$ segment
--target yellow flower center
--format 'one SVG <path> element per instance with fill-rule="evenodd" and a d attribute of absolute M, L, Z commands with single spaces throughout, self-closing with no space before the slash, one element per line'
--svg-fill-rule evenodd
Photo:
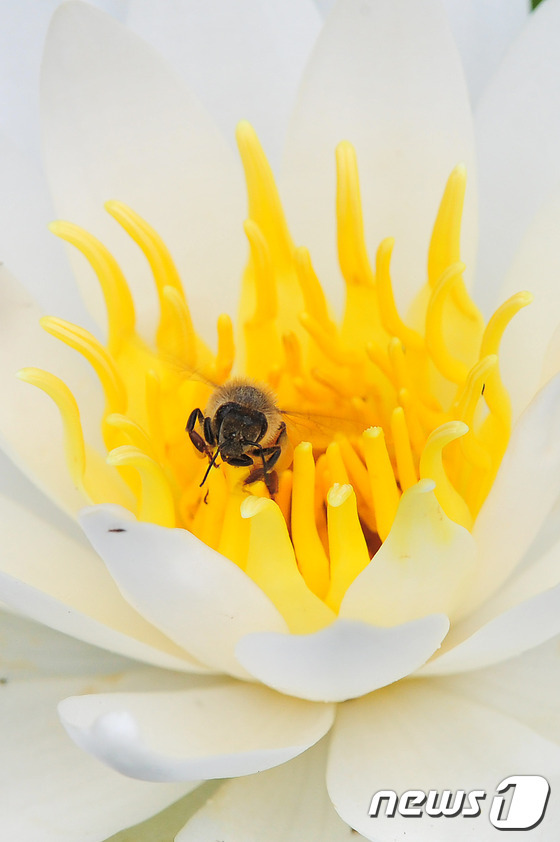
<path fill-rule="evenodd" d="M 243 280 L 238 337 L 228 315 L 217 318 L 217 353 L 212 352 L 195 331 L 179 275 L 165 244 L 149 224 L 121 202 L 109 201 L 105 207 L 137 244 L 150 263 L 158 292 L 161 314 L 154 347 L 136 334 L 133 298 L 117 262 L 94 236 L 68 222 L 52 223 L 53 232 L 79 249 L 94 268 L 105 296 L 109 327 L 106 347 L 84 329 L 50 316 L 41 320 L 44 329 L 82 354 L 92 365 L 103 387 L 106 403 L 101 423 L 106 455 L 85 444 L 77 403 L 67 386 L 49 372 L 26 368 L 18 376 L 46 391 L 57 404 L 63 420 L 69 469 L 75 484 L 92 503 L 116 503 L 131 509 L 140 519 L 168 527 L 181 526 L 243 568 L 273 600 L 293 631 L 307 631 L 326 625 L 334 616 L 347 589 L 389 534 L 402 496 L 421 480 L 433 480 L 438 503 L 449 518 L 469 530 L 492 484 L 510 436 L 511 410 L 498 363 L 500 340 L 509 320 L 532 299 L 528 292 L 518 293 L 501 306 L 486 325 L 464 286 L 460 256 L 460 228 L 466 181 L 464 167 L 456 167 L 447 182 L 428 252 L 428 279 L 404 321 L 395 306 L 390 270 L 392 239 L 382 241 L 373 267 L 366 251 L 355 150 L 347 141 L 337 146 L 337 215 L 339 264 L 346 286 L 346 305 L 341 323 L 332 315 L 306 249 L 293 246 L 272 174 L 252 127 L 243 122 L 237 132 L 248 187 L 249 217 L 244 226 L 251 252 Z M 273 389 L 288 426 L 294 461 L 280 473 L 278 491 L 272 501 L 263 482 L 244 485 L 249 469 L 222 464 L 212 469 L 201 488 L 209 457 L 195 449 L 184 427 L 193 409 L 204 410 L 215 386 L 228 380 L 235 363 L 237 371 Z"/>

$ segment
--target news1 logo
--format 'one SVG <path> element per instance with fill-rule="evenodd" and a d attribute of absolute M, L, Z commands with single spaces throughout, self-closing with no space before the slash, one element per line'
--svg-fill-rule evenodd
<path fill-rule="evenodd" d="M 460 816 L 467 818 L 474 818 L 482 815 L 482 804 L 487 798 L 486 790 L 475 790 L 468 792 L 461 790 L 454 792 L 450 790 L 424 792 L 420 790 L 408 790 L 399 797 L 394 790 L 381 790 L 374 794 L 369 809 L 369 817 L 376 818 L 383 814 L 389 818 L 394 817 L 397 812 L 404 818 L 420 818 L 425 815 L 435 818 L 453 818 Z M 499 830 L 530 830 L 539 825 L 544 818 L 550 794 L 550 787 L 548 781 L 540 775 L 514 775 L 506 778 L 499 783 L 490 803 L 488 817 L 492 825 Z"/>

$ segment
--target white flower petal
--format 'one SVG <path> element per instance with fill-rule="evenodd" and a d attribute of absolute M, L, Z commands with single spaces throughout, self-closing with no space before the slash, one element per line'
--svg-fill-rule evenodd
<path fill-rule="evenodd" d="M 466 624 L 466 629 L 459 624 L 449 641 L 449 649 L 421 669 L 422 675 L 442 675 L 476 669 L 511 658 L 545 642 L 560 633 L 560 584 L 511 607 L 487 622 L 483 626 L 460 642 L 470 625 L 470 618 Z M 471 622 L 475 623 L 478 618 L 476 614 Z"/>
<path fill-rule="evenodd" d="M 246 636 L 238 644 L 236 650 L 237 657 L 247 670 L 264 683 L 284 693 L 316 701 L 340 701 L 365 694 L 398 680 L 417 669 L 439 647 L 449 628 L 449 621 L 444 615 L 432 615 L 389 629 L 351 620 L 338 620 L 324 629 L 308 635 L 291 635 L 272 633 L 257 633 Z"/>
<path fill-rule="evenodd" d="M 495 594 L 468 618 L 467 623 L 479 621 L 482 617 L 488 620 L 509 609 L 560 584 L 560 542 L 556 541 L 539 559 L 534 559 L 518 568 L 509 580 L 497 590 Z"/>
<path fill-rule="evenodd" d="M 19 842 L 101 842 L 109 836 L 158 812 L 194 788 L 192 784 L 152 784 L 131 780 L 103 766 L 72 744 L 56 716 L 56 703 L 67 694 L 93 690 L 126 689 L 128 682 L 113 676 L 103 681 L 89 677 L 13 682 L 0 687 L 0 717 L 2 724 L 0 735 L 2 809 L 0 813 L 0 837 Z"/>
<path fill-rule="evenodd" d="M 522 722 L 544 737 L 560 744 L 560 712 L 558 704 L 560 693 L 560 643 L 557 637 L 548 642 L 506 663 L 497 664 L 482 670 L 447 677 L 440 683 L 455 693 L 496 709 Z"/>
<path fill-rule="evenodd" d="M 334 6 L 337 0 L 314 0 L 315 4 L 319 10 L 323 17 L 326 17 L 330 12 Z"/>
<path fill-rule="evenodd" d="M 2 22 L 0 29 L 0 98 L 2 105 L 0 124 L 18 148 L 31 154 L 38 164 L 40 154 L 38 93 L 41 57 L 44 41 L 51 16 L 63 0 L 20 0 L 16 3 L 4 3 L 1 8 Z M 116 16 L 122 13 L 127 0 L 94 0 L 95 5 Z"/>
<path fill-rule="evenodd" d="M 249 778 L 227 782 L 189 822 L 176 838 L 174 842 L 205 842 L 216 839 L 225 842 L 312 842 L 355 842 L 359 839 L 337 815 L 327 794 L 325 783 L 326 742 L 324 741 L 289 763 Z"/>
<path fill-rule="evenodd" d="M 66 730 L 79 746 L 124 774 L 144 780 L 171 781 L 230 777 L 249 774 L 271 768 L 296 756 L 319 740 L 331 728 L 335 708 L 282 697 L 267 688 L 233 682 L 221 686 L 170 693 L 108 694 L 68 698 L 59 704 L 59 714 Z"/>
<path fill-rule="evenodd" d="M 528 0 L 483 0 L 471 0 L 467 3 L 462 0 L 443 0 L 453 34 L 460 54 L 469 89 L 472 103 L 476 103 L 498 66 L 508 46 L 526 22 L 530 9 Z"/>
<path fill-rule="evenodd" d="M 554 364 L 551 358 L 555 356 L 550 344 L 558 324 L 560 312 L 560 251 L 558 247 L 558 232 L 560 228 L 560 188 L 557 188 L 539 210 L 522 238 L 500 293 L 500 299 L 504 300 L 520 290 L 527 289 L 534 295 L 534 301 L 514 319 L 505 332 L 500 353 L 500 365 L 504 381 L 511 398 L 514 417 L 519 415 L 542 383 L 543 364 L 546 363 L 546 381 L 560 369 L 557 355 Z"/>
<path fill-rule="evenodd" d="M 2 610 L 0 614 L 0 632 L 2 643 L 0 655 L 0 677 L 4 682 L 26 679 L 46 679 L 91 674 L 105 674 L 121 672 L 139 666 L 125 658 L 84 643 L 15 614 Z"/>
<path fill-rule="evenodd" d="M 26 366 L 38 366 L 58 376 L 67 383 L 78 400 L 84 424 L 86 439 L 96 442 L 86 422 L 89 417 L 91 425 L 101 417 L 102 407 L 100 389 L 80 359 L 41 329 L 39 319 L 42 314 L 31 297 L 4 267 L 0 265 L 0 330 L 2 337 L 0 348 L 0 384 L 2 395 L 0 406 L 0 445 L 16 465 L 63 508 L 74 513 L 85 504 L 83 495 L 75 489 L 66 466 L 61 419 L 53 402 L 40 390 L 15 378 L 17 371 Z"/>
<path fill-rule="evenodd" d="M 560 140 L 560 111 L 554 105 L 557 101 L 560 82 L 560 63 L 558 49 L 560 34 L 560 1 L 546 0 L 529 19 L 519 38 L 513 43 L 478 106 L 475 124 L 480 191 L 480 229 L 481 233 L 476 294 L 477 302 L 489 311 L 495 306 L 501 284 L 525 230 L 560 179 L 560 161 L 557 151 Z"/>
<path fill-rule="evenodd" d="M 423 480 L 403 495 L 390 533 L 370 563 L 349 587 L 342 601 L 339 616 L 384 625 L 394 625 L 434 613 L 452 615 L 460 601 L 468 577 L 473 569 L 476 552 L 476 545 L 470 533 L 449 519 L 442 510 L 433 491 L 435 484 L 432 480 Z"/>
<path fill-rule="evenodd" d="M 2 186 L 2 201 L 0 205 L 0 254 L 2 260 L 34 296 L 44 310 L 68 320 L 81 323 L 89 328 L 86 311 L 78 293 L 72 273 L 56 239 L 47 227 L 55 216 L 44 175 L 39 161 L 15 146 L 5 136 L 0 136 L 0 182 Z M 0 39 L 4 32 L 0 26 Z"/>
<path fill-rule="evenodd" d="M 461 622 L 453 626 L 444 643 L 443 650 L 435 659 L 423 667 L 420 672 L 427 675 L 441 675 L 460 671 L 477 669 L 486 665 L 496 663 L 531 649 L 560 633 L 560 545 L 557 540 L 539 559 L 527 564 L 517 572 L 484 603 Z"/>
<path fill-rule="evenodd" d="M 77 537 L 81 535 L 78 525 L 74 519 L 63 510 L 57 507 L 55 503 L 41 492 L 39 488 L 14 465 L 4 451 L 0 449 L 0 496 L 9 498 L 41 518 L 48 521 L 51 525 L 73 537 Z"/>
<path fill-rule="evenodd" d="M 545 352 L 542 367 L 541 378 L 541 382 L 545 383 L 560 370 L 560 325 L 556 325 L 553 333 Z"/>
<path fill-rule="evenodd" d="M 367 241 L 372 261 L 380 241 L 389 235 L 396 238 L 393 275 L 396 295 L 401 308 L 409 303 L 425 276 L 428 243 L 441 195 L 452 168 L 462 161 L 466 163 L 471 177 L 463 231 L 463 258 L 469 269 L 473 268 L 475 241 L 475 177 L 470 109 L 460 63 L 441 4 L 432 0 L 414 4 L 404 0 L 340 0 L 329 15 L 306 70 L 287 141 L 284 181 L 288 216 L 296 242 L 308 246 L 321 281 L 341 294 L 336 258 L 334 149 L 341 140 L 350 140 L 357 149 Z"/>
<path fill-rule="evenodd" d="M 2 535 L 2 551 L 0 555 L 0 601 L 10 608 L 60 631 L 120 654 L 172 669 L 202 672 L 206 669 L 153 627 L 124 600 L 101 562 L 89 548 L 56 530 L 35 516 L 6 499 L 0 498 L 0 531 Z"/>
<path fill-rule="evenodd" d="M 242 270 L 246 246 L 242 234 L 244 192 L 239 164 L 208 116 L 160 58 L 144 42 L 99 11 L 83 3 L 69 2 L 58 10 L 51 25 L 43 65 L 42 98 L 44 149 L 50 183 L 58 213 L 94 233 L 117 257 L 133 288 L 139 314 L 157 313 L 156 299 L 152 280 L 143 256 L 102 208 L 105 201 L 116 198 L 130 205 L 158 230 L 173 255 L 189 295 L 196 327 L 214 342 L 216 317 L 219 312 L 236 312 L 237 280 Z M 96 282 L 80 254 L 73 261 L 88 305 L 99 320 L 103 310 Z"/>
<path fill-rule="evenodd" d="M 269 0 L 264 4 L 258 0 L 239 0 L 233 5 L 216 0 L 159 0 L 156 6 L 151 0 L 130 0 L 126 25 L 155 47 L 192 89 L 214 118 L 227 139 L 233 144 L 236 124 L 244 118 L 253 124 L 272 163 L 279 161 L 290 112 L 304 66 L 320 29 L 321 19 L 312 0 Z"/>
<path fill-rule="evenodd" d="M 514 720 L 488 708 L 442 691 L 437 682 L 424 682 L 412 680 L 343 706 L 338 715 L 331 743 L 327 780 L 329 792 L 340 816 L 369 839 L 390 839 L 396 842 L 408 842 L 413 832 L 415 842 L 448 842 L 451 838 L 460 842 L 494 842 L 497 830 L 488 821 L 489 803 L 499 782 L 513 774 L 539 774 L 547 777 L 553 792 L 560 783 L 560 749 Z M 402 816 L 397 812 L 393 818 L 386 818 L 383 805 L 379 818 L 368 817 L 368 809 L 375 792 L 392 788 L 399 794 L 408 789 L 465 791 L 486 790 L 487 798 L 481 805 L 484 814 L 478 817 L 434 818 L 424 815 L 421 821 Z M 550 842 L 560 819 L 560 804 L 552 797 L 544 821 L 531 832 L 531 838 L 543 842 Z"/>
<path fill-rule="evenodd" d="M 522 561 L 515 571 L 515 577 L 523 573 L 535 564 L 546 558 L 551 550 L 559 544 L 560 540 L 560 497 L 558 497 L 540 528 L 534 540 L 524 556 Z M 543 587 L 549 586 L 546 583 Z"/>
<path fill-rule="evenodd" d="M 81 522 L 87 536 L 108 567 L 109 571 L 128 600 L 144 616 L 179 644 L 186 647 L 203 663 L 241 677 L 248 677 L 248 673 L 240 666 L 234 654 L 236 642 L 243 636 L 255 631 L 269 630 L 283 632 L 287 630 L 286 623 L 268 598 L 248 576 L 231 561 L 208 547 L 186 530 L 165 528 L 132 520 L 125 510 L 110 506 L 96 506 L 82 512 Z"/>
<path fill-rule="evenodd" d="M 478 604 L 492 594 L 511 573 L 523 557 L 560 493 L 560 441 L 558 435 L 560 420 L 560 376 L 555 376 L 533 399 L 514 428 L 508 448 L 491 491 L 475 523 L 473 535 L 479 547 L 478 569 L 471 595 L 466 596 L 465 602 L 472 605 Z"/>

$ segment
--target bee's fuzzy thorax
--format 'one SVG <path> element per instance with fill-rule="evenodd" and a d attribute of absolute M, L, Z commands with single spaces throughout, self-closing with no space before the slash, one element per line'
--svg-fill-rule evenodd
<path fill-rule="evenodd" d="M 277 433 L 282 421 L 281 413 L 277 406 L 275 394 L 268 385 L 245 377 L 235 377 L 216 388 L 210 397 L 206 406 L 205 414 L 213 418 L 219 407 L 227 403 L 235 403 L 261 413 L 267 418 L 268 427 L 266 439 L 273 437 Z"/>

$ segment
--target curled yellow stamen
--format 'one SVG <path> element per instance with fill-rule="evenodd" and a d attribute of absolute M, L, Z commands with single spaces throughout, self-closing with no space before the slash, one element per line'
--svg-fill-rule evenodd
<path fill-rule="evenodd" d="M 79 410 L 77 403 L 72 393 L 63 381 L 50 373 L 34 367 L 29 367 L 19 371 L 17 375 L 20 379 L 41 389 L 53 400 L 59 411 L 63 423 L 66 459 L 69 472 L 76 488 L 85 491 L 84 484 L 86 461 L 86 452 Z"/>
<path fill-rule="evenodd" d="M 108 343 L 110 353 L 114 355 L 118 353 L 123 343 L 133 335 L 135 326 L 135 316 L 133 300 L 124 276 L 115 260 L 105 247 L 93 236 L 76 225 L 62 221 L 50 223 L 49 228 L 54 234 L 75 246 L 82 252 L 93 268 L 100 283 L 106 304 L 109 336 Z"/>
<path fill-rule="evenodd" d="M 295 250 L 295 258 L 299 281 L 302 291 L 306 311 L 312 319 L 322 326 L 326 331 L 336 332 L 336 325 L 330 318 L 326 299 L 320 283 L 313 268 L 308 250 L 302 246 Z"/>
<path fill-rule="evenodd" d="M 154 460 L 137 448 L 130 445 L 124 445 L 111 451 L 107 457 L 107 462 L 114 466 L 129 466 L 134 468 L 138 471 L 141 481 L 141 489 L 137 512 L 139 519 L 168 527 L 174 527 L 176 523 L 174 502 L 173 495 L 161 466 Z"/>
<path fill-rule="evenodd" d="M 426 318 L 426 345 L 434 363 L 443 376 L 454 383 L 461 385 L 465 380 L 469 370 L 465 364 L 451 355 L 448 350 L 443 335 L 444 315 L 443 311 L 445 303 L 454 285 L 458 283 L 464 270 L 464 265 L 460 263 L 454 263 L 443 272 L 434 289 L 429 303 Z"/>
<path fill-rule="evenodd" d="M 420 460 L 420 466 L 419 470 L 421 479 L 433 479 L 436 484 L 435 494 L 442 508 L 448 517 L 468 529 L 472 529 L 472 516 L 466 503 L 450 482 L 443 465 L 442 451 L 445 446 L 468 432 L 467 425 L 458 421 L 446 423 L 430 434 Z"/>
<path fill-rule="evenodd" d="M 98 376 L 106 396 L 107 404 L 107 411 L 121 413 L 125 411 L 127 401 L 125 388 L 117 369 L 110 355 L 96 338 L 87 331 L 61 319 L 50 317 L 43 317 L 40 321 L 41 325 L 45 330 L 82 354 L 92 366 Z"/>
<path fill-rule="evenodd" d="M 387 238 L 381 244 L 378 249 L 376 261 L 376 280 L 380 311 L 382 323 L 389 335 L 397 337 L 407 347 L 413 349 L 422 349 L 424 345 L 422 337 L 415 331 L 405 325 L 398 313 L 394 299 L 390 271 L 390 263 L 394 242 L 393 238 Z"/>
<path fill-rule="evenodd" d="M 188 368 L 194 369 L 197 361 L 197 340 L 188 308 L 183 296 L 173 286 L 165 286 L 162 291 L 161 299 L 165 312 L 165 330 L 162 334 L 163 338 L 158 339 L 158 343 L 162 349 L 169 352 L 179 360 L 183 361 Z"/>

